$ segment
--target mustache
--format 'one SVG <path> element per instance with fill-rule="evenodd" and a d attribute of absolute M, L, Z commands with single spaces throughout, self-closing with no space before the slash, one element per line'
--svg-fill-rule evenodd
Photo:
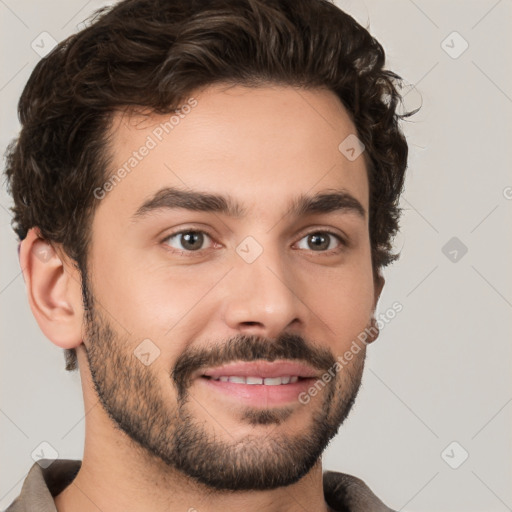
<path fill-rule="evenodd" d="M 177 361 L 171 375 L 178 390 L 179 397 L 184 398 L 192 376 L 198 369 L 219 366 L 235 362 L 252 362 L 258 360 L 265 360 L 271 362 L 278 360 L 288 360 L 305 363 L 322 372 L 326 371 L 334 365 L 336 360 L 333 354 L 326 348 L 307 343 L 302 336 L 292 333 L 284 333 L 273 340 L 259 336 L 242 334 L 233 337 L 223 344 L 216 344 L 206 348 L 191 347 L 182 354 Z"/>

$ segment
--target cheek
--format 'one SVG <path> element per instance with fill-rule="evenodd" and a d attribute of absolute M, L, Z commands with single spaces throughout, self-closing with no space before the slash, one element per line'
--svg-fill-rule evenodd
<path fill-rule="evenodd" d="M 346 341 L 356 337 L 367 326 L 372 314 L 374 298 L 374 287 L 371 266 L 366 264 L 360 264 L 337 269 L 332 269 L 328 272 L 317 272 L 311 282 L 315 282 L 308 292 L 308 303 L 312 304 L 316 313 L 332 330 L 338 339 Z"/>
<path fill-rule="evenodd" d="M 110 320 L 116 324 L 116 328 L 119 332 L 130 333 L 133 339 L 140 337 L 147 338 L 168 330 L 171 325 L 180 294 L 175 293 L 168 283 L 163 282 L 161 276 L 143 263 L 141 259 L 129 258 L 127 254 L 119 254 L 114 259 L 112 250 L 107 257 L 96 260 L 101 262 L 92 269 L 94 280 L 93 285 L 95 297 Z"/>
<path fill-rule="evenodd" d="M 198 317 L 205 320 L 215 311 L 205 311 L 205 306 L 209 302 L 204 299 L 226 272 L 225 268 L 212 267 L 178 266 L 152 262 L 135 257 L 130 258 L 127 250 L 115 263 L 111 258 L 97 273 L 98 289 L 98 297 L 104 307 L 115 321 L 119 331 L 130 332 L 130 339 L 136 344 L 136 340 L 152 339 L 161 349 L 161 359 L 171 359 L 185 349 L 187 341 L 196 336 L 202 325 L 196 321 Z"/>

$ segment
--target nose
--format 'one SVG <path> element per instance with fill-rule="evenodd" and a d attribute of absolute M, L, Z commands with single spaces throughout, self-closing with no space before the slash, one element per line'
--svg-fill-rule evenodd
<path fill-rule="evenodd" d="M 301 296 L 300 283 L 292 274 L 292 270 L 285 267 L 282 257 L 267 250 L 255 261 L 249 264 L 241 259 L 235 262 L 235 268 L 229 273 L 229 277 L 225 284 L 223 307 L 223 315 L 225 323 L 231 329 L 244 334 L 250 334 L 275 338 L 284 331 L 304 323 L 307 309 Z"/>

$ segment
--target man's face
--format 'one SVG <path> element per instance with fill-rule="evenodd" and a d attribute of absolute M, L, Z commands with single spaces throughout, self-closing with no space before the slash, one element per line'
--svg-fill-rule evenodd
<path fill-rule="evenodd" d="M 154 458 L 215 489 L 270 489 L 296 482 L 312 468 L 347 415 L 359 390 L 365 355 L 364 347 L 326 383 L 321 379 L 369 323 L 377 297 L 372 274 L 368 219 L 368 183 L 363 157 L 348 160 L 337 146 L 356 130 L 338 99 L 332 92 L 296 90 L 290 87 L 245 88 L 238 86 L 227 89 L 215 85 L 193 96 L 198 102 L 173 128 L 161 129 L 171 115 L 145 117 L 115 117 L 112 133 L 113 173 L 124 166 L 130 170 L 104 188 L 109 191 L 99 203 L 93 222 L 86 283 L 91 299 L 84 344 L 94 387 L 111 420 L 137 443 L 133 444 L 147 461 Z M 277 385 L 216 381 L 204 376 L 219 366 L 255 361 L 263 364 L 249 372 L 253 377 L 272 361 L 306 365 L 315 378 Z M 244 211 L 238 218 L 220 210 L 209 211 L 212 201 L 203 201 L 200 209 L 170 208 L 175 197 L 160 191 L 169 188 L 231 197 Z M 341 193 L 354 198 L 341 209 L 338 196 L 303 212 L 289 210 L 301 196 Z M 318 392 L 307 401 L 298 399 L 316 383 Z M 281 368 L 282 376 L 299 375 L 303 370 Z M 224 376 L 237 375 L 236 370 L 221 370 Z M 363 215 L 354 205 L 359 201 Z"/>

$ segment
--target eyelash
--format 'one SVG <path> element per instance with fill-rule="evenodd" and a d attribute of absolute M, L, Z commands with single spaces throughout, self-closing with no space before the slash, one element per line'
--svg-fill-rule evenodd
<path fill-rule="evenodd" d="M 181 230 L 167 235 L 161 242 L 165 247 L 166 250 L 174 254 L 184 255 L 188 257 L 202 256 L 205 250 L 210 250 L 208 249 L 199 249 L 195 251 L 187 250 L 180 250 L 168 247 L 168 245 L 164 243 L 172 238 L 182 234 L 193 233 L 199 233 L 206 234 L 213 242 L 213 237 L 211 234 L 204 230 L 189 228 L 187 229 Z M 304 234 L 299 240 L 299 241 L 313 234 L 327 234 L 337 239 L 340 243 L 341 247 L 324 251 L 309 251 L 320 255 L 331 254 L 338 254 L 343 248 L 348 246 L 347 241 L 337 233 L 328 229 L 321 229 L 323 230 L 316 229 Z"/>

